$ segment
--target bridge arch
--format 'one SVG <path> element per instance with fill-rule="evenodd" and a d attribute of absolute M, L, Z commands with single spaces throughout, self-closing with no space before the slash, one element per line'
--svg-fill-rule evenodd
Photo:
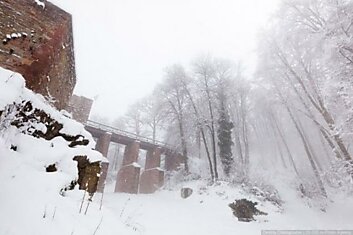
<path fill-rule="evenodd" d="M 96 150 L 100 152 L 107 158 L 108 154 L 109 146 L 111 142 L 124 145 L 125 147 L 122 164 L 117 174 L 115 189 L 115 192 L 121 192 L 134 194 L 141 193 L 153 193 L 164 185 L 165 171 L 172 171 L 177 169 L 182 164 L 184 159 L 182 155 L 176 151 L 174 147 L 165 143 L 157 141 L 141 136 L 112 127 L 92 121 L 87 121 L 84 128 L 91 133 L 93 137 L 97 138 Z M 98 191 L 103 193 L 109 166 L 109 162 L 102 162 L 102 170 L 99 183 L 98 184 Z M 145 166 L 142 170 L 137 162 L 139 157 L 139 150 L 141 149 L 146 150 Z M 161 169 L 161 154 L 165 155 L 165 168 Z"/>

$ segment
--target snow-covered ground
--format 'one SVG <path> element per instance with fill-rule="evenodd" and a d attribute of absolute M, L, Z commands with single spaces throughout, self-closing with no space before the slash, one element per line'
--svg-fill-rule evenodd
<path fill-rule="evenodd" d="M 288 195 L 282 195 L 291 201 L 286 201 L 281 209 L 269 202 L 261 202 L 255 197 L 243 191 L 241 187 L 228 186 L 225 182 L 215 186 L 207 186 L 206 182 L 200 181 L 195 181 L 186 184 L 182 184 L 171 191 L 163 190 L 152 195 L 138 195 L 118 194 L 110 193 L 105 195 L 104 206 L 112 210 L 126 226 L 136 230 L 140 234 L 168 234 L 172 235 L 183 234 L 220 234 L 224 235 L 229 234 L 261 234 L 261 230 L 284 229 L 353 229 L 353 198 L 348 198 L 342 195 L 336 197 L 334 201 L 327 203 L 326 213 L 315 207 L 310 208 L 296 193 L 288 188 Z M 242 198 L 246 198 L 259 202 L 258 208 L 263 211 L 269 214 L 266 216 L 256 216 L 257 221 L 251 222 L 239 222 L 233 215 L 228 205 L 236 199 Z M 194 193 L 187 199 L 180 198 L 180 188 L 183 186 L 189 186 L 194 189 Z"/>
<path fill-rule="evenodd" d="M 96 193 L 85 215 L 88 201 L 84 202 L 81 213 L 79 212 L 84 192 L 77 190 L 66 192 L 65 197 L 59 195 L 54 186 L 48 187 L 51 176 L 46 173 L 35 173 L 24 166 L 22 173 L 18 174 L 14 168 L 19 166 L 13 163 L 8 169 L 6 177 L 3 171 L 5 167 L 1 167 L 0 186 L 3 192 L 0 197 L 0 220 L 1 224 L 0 234 L 74 234 L 78 235 L 95 234 L 122 234 L 126 235 L 135 234 L 168 234 L 172 235 L 217 234 L 228 235 L 241 234 L 245 235 L 260 234 L 262 229 L 353 229 L 353 199 L 343 195 L 338 195 L 326 205 L 326 212 L 321 211 L 318 207 L 309 207 L 305 200 L 299 197 L 296 192 L 289 189 L 283 196 L 285 201 L 281 209 L 269 202 L 259 201 L 256 197 L 245 192 L 238 186 L 231 186 L 224 182 L 210 187 L 203 181 L 194 181 L 187 183 L 181 183 L 172 190 L 163 190 L 150 195 L 137 195 L 110 193 L 105 193 L 102 201 L 103 205 L 100 211 L 100 205 L 102 194 Z M 259 202 L 258 208 L 269 214 L 266 216 L 257 216 L 254 222 L 240 222 L 234 217 L 228 204 L 239 198 L 246 198 Z M 183 199 L 180 195 L 180 189 L 185 186 L 193 188 L 194 192 L 189 198 Z M 44 189 L 41 185 L 47 185 Z M 28 175 L 23 173 L 28 171 Z"/>

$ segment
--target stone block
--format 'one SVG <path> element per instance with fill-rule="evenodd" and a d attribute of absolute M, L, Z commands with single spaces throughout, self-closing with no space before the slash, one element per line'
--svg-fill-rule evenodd
<path fill-rule="evenodd" d="M 115 192 L 120 192 L 133 194 L 137 194 L 138 192 L 139 183 L 140 175 L 140 168 L 135 162 L 134 164 L 122 166 L 118 173 L 117 178 L 115 190 Z"/>
<path fill-rule="evenodd" d="M 148 194 L 153 193 L 157 190 L 164 185 L 164 171 L 159 168 L 155 168 L 153 169 L 149 169 L 144 171 L 141 175 L 139 192 L 141 193 Z"/>
<path fill-rule="evenodd" d="M 82 96 L 73 95 L 70 100 L 67 108 L 66 109 L 68 112 L 72 114 L 72 118 L 77 121 L 81 123 L 85 123 L 88 121 L 91 109 L 93 104 L 93 100 Z"/>

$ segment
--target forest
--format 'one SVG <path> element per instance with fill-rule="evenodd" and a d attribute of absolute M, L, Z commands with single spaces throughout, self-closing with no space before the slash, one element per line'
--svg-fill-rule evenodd
<path fill-rule="evenodd" d="M 124 116 L 119 117 L 110 124 L 118 128 L 170 144 L 177 147 L 185 157 L 184 173 L 193 177 L 208 178 L 212 183 L 220 179 L 240 183 L 248 183 L 262 181 L 271 175 L 286 175 L 304 195 L 311 197 L 327 197 L 327 187 L 335 189 L 350 190 L 353 172 L 351 151 L 353 123 L 353 75 L 353 22 L 352 17 L 353 5 L 352 1 L 338 1 L 324 0 L 306 1 L 283 1 L 267 27 L 259 34 L 256 67 L 253 72 L 248 70 L 241 61 L 233 61 L 223 58 L 217 58 L 209 54 L 197 56 L 189 65 L 173 64 L 164 69 L 164 81 L 157 85 L 151 94 L 132 105 Z M 93 119 L 100 120 L 99 115 Z"/>

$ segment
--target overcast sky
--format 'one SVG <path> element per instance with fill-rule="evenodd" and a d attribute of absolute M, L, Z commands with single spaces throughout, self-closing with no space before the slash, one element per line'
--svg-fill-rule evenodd
<path fill-rule="evenodd" d="M 243 59 L 245 64 L 251 67 L 254 63 L 254 58 L 256 43 L 256 35 L 271 14 L 276 8 L 278 0 L 113 0 L 50 0 L 73 15 L 77 81 L 75 90 L 76 94 L 96 99 L 91 114 L 105 116 L 112 120 L 125 112 L 128 106 L 140 98 L 148 95 L 163 76 L 163 68 L 176 62 L 187 66 L 197 55 L 209 53 L 214 56 L 228 58 L 234 60 Z"/>

